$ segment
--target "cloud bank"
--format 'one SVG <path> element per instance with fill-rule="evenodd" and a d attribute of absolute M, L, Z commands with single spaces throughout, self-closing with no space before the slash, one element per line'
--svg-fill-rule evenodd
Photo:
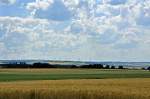
<path fill-rule="evenodd" d="M 52 59 L 75 60 L 98 60 L 135 61 L 146 61 L 150 58 L 150 54 L 148 50 L 150 50 L 150 12 L 150 0 L 88 0 L 28 0 L 28 2 L 21 2 L 19 7 L 15 9 L 21 9 L 26 13 L 25 17 L 21 17 L 16 15 L 12 16 L 0 16 L 0 54 L 2 55 L 0 58 L 18 58 L 25 59 L 29 58 L 34 59 Z M 0 15 L 3 14 L 0 10 Z M 0 3 L 3 2 L 5 1 L 1 0 Z M 8 1 L 13 1 L 11 0 L 5 0 Z M 14 4 L 12 7 L 16 5 Z"/>

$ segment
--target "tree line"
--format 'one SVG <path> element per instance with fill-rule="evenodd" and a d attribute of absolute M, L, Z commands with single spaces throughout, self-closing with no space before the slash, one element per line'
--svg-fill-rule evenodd
<path fill-rule="evenodd" d="M 56 64 L 55 66 L 55 64 L 43 63 L 39 63 L 27 64 L 23 62 L 19 63 L 18 65 L 18 63 L 2 64 L 0 65 L 2 69 L 3 68 L 81 68 L 96 69 L 127 69 L 123 67 L 125 66 L 120 66 L 122 65 L 118 66 L 105 65 L 101 64 L 95 64 L 81 65 L 80 66 L 74 65 L 60 65 Z M 150 67 L 148 67 L 147 70 L 150 70 Z"/>

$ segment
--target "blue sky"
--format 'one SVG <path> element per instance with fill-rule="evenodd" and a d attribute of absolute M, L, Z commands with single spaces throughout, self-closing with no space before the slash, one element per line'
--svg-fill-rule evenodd
<path fill-rule="evenodd" d="M 72 60 L 95 61 L 149 61 L 150 57 L 150 0 L 0 0 L 0 59 L 40 59 L 63 60 Z"/>

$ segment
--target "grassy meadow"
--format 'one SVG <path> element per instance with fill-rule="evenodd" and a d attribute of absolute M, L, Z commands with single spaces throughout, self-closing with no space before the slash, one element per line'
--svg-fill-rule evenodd
<path fill-rule="evenodd" d="M 150 78 L 150 72 L 145 70 L 117 70 L 95 69 L 0 69 L 0 81 L 10 81 L 27 80 L 55 80 L 72 79 L 97 79 L 120 78 Z"/>
<path fill-rule="evenodd" d="M 117 70 L 95 69 L 0 69 L 0 99 L 150 99 L 150 73 L 149 71 L 141 70 Z"/>

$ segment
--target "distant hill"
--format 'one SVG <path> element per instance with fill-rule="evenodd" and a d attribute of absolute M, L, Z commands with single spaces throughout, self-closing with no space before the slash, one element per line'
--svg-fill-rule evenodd
<path fill-rule="evenodd" d="M 27 64 L 42 63 L 47 63 L 55 65 L 74 65 L 78 66 L 83 65 L 98 64 L 109 65 L 114 66 L 118 66 L 123 65 L 125 67 L 129 67 L 133 68 L 140 67 L 138 68 L 146 67 L 150 66 L 150 62 L 106 62 L 108 61 L 104 62 L 91 62 L 87 61 L 89 62 L 85 61 L 62 61 L 48 60 L 0 60 L 0 64 L 4 64 L 13 63 L 18 62 L 16 63 L 25 62 Z"/>

